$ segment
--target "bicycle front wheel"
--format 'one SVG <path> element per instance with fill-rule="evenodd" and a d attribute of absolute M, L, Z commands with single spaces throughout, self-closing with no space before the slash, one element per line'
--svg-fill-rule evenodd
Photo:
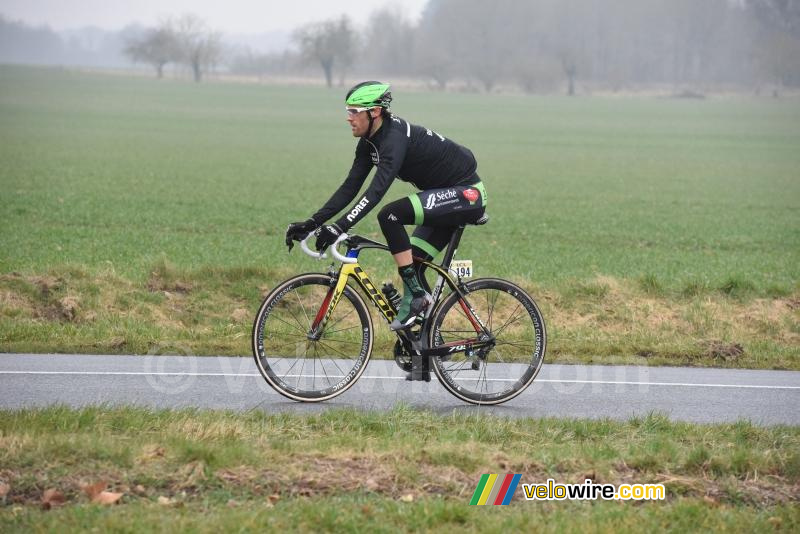
<path fill-rule="evenodd" d="M 476 404 L 498 404 L 516 397 L 532 383 L 539 371 L 543 362 L 546 348 L 546 331 L 542 315 L 533 299 L 520 287 L 501 279 L 486 278 L 469 281 L 465 285 L 468 292 L 466 298 L 478 317 L 495 338 L 494 346 L 476 351 L 472 354 L 460 353 L 432 358 L 433 368 L 441 383 L 455 396 L 465 401 Z M 461 340 L 466 342 L 476 337 L 476 331 L 460 303 L 459 293 L 452 292 L 434 312 L 430 334 L 430 346 Z"/>
<path fill-rule="evenodd" d="M 260 308 L 254 322 L 252 340 L 253 354 L 260 373 L 269 384 L 282 395 L 297 401 L 314 402 L 323 401 L 339 395 L 351 387 L 364 371 L 372 350 L 373 340 L 373 326 L 366 304 L 357 292 L 347 286 L 329 318 L 322 336 L 311 335 L 312 324 L 318 314 L 327 312 L 328 297 L 336 283 L 336 278 L 320 274 L 303 274 L 282 283 L 267 296 Z"/>

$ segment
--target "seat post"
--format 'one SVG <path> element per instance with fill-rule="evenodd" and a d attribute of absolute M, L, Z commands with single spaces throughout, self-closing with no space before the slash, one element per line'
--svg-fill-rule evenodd
<path fill-rule="evenodd" d="M 450 241 L 448 245 L 443 259 L 441 265 L 443 268 L 448 269 L 453 258 L 455 254 L 461 238 L 464 231 L 465 227 L 464 225 L 459 225 L 456 229 L 451 237 Z"/>

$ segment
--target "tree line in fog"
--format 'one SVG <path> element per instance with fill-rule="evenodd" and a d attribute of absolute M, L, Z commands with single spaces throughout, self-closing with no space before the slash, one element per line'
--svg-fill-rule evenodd
<path fill-rule="evenodd" d="M 290 45 L 282 53 L 262 53 L 246 48 L 231 46 L 205 21 L 191 15 L 168 19 L 151 28 L 126 28 L 116 40 L 116 52 L 131 61 L 152 68 L 155 75 L 162 76 L 166 65 L 179 65 L 198 82 L 210 71 L 252 76 L 319 75 L 328 86 L 340 85 L 359 76 L 419 79 L 441 89 L 454 85 L 490 92 L 502 87 L 515 87 L 527 92 L 578 92 L 584 90 L 626 90 L 668 84 L 674 87 L 701 91 L 734 86 L 756 91 L 763 87 L 800 87 L 800 0 L 594 0 L 429 0 L 418 22 L 410 21 L 398 6 L 387 5 L 372 12 L 364 23 L 345 16 L 303 25 L 292 32 Z M 10 46 L 30 51 L 43 46 L 57 49 L 56 35 L 45 28 L 29 28 L 0 19 L 0 61 L 5 60 Z"/>

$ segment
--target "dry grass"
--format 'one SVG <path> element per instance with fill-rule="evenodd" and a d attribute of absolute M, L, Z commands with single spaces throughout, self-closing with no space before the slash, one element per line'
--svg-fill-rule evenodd
<path fill-rule="evenodd" d="M 721 503 L 763 506 L 797 504 L 800 494 L 797 429 L 788 427 L 760 428 L 743 422 L 731 425 L 696 425 L 672 423 L 659 414 L 622 423 L 609 421 L 501 420 L 485 416 L 440 416 L 400 407 L 387 415 L 338 410 L 319 416 L 244 414 L 213 412 L 91 408 L 77 411 L 58 408 L 4 414 L 0 432 L 0 483 L 8 487 L 8 504 L 38 507 L 46 490 L 57 489 L 71 505 L 85 503 L 84 487 L 102 482 L 111 491 L 125 494 L 123 501 L 150 500 L 190 501 L 215 493 L 250 499 L 276 495 L 284 499 L 370 494 L 396 500 L 406 496 L 468 500 L 482 472 L 518 472 L 527 483 L 553 478 L 563 483 L 580 483 L 588 478 L 598 483 L 665 483 L 669 500 L 690 497 Z"/>
<path fill-rule="evenodd" d="M 182 353 L 248 355 L 252 316 L 269 287 L 263 280 L 281 278 L 285 273 L 250 269 L 179 271 L 165 262 L 158 263 L 144 282 L 130 281 L 109 270 L 92 275 L 76 268 L 43 275 L 8 274 L 0 276 L 0 314 L 4 319 L 0 337 L 0 351 L 93 352 L 146 353 L 162 346 L 180 346 Z M 587 281 L 570 281 L 555 287 L 539 287 L 517 280 L 532 293 L 543 311 L 549 334 L 548 362 L 628 363 L 645 357 L 650 365 L 684 365 L 800 369 L 800 293 L 772 298 L 737 298 L 720 291 L 708 290 L 690 296 L 669 294 L 638 281 L 599 276 Z M 395 340 L 380 317 L 373 317 L 376 330 L 375 357 L 389 357 Z"/>

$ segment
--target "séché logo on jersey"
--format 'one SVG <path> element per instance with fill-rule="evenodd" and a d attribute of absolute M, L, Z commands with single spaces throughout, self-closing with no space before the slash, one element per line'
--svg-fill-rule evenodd
<path fill-rule="evenodd" d="M 426 205 L 423 207 L 426 209 L 431 209 L 436 206 L 437 202 L 441 202 L 453 199 L 457 197 L 457 192 L 454 190 L 445 190 L 447 191 L 433 193 L 429 194 L 426 200 Z"/>
<path fill-rule="evenodd" d="M 349 222 L 353 222 L 360 212 L 368 205 L 369 201 L 366 196 L 358 202 L 351 211 L 346 217 Z"/>

